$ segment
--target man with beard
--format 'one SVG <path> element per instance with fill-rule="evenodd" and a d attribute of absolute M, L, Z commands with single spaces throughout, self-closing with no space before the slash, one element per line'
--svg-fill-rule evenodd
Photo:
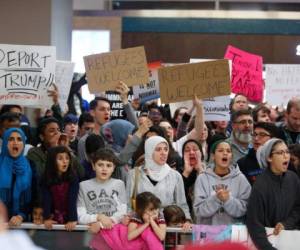
<path fill-rule="evenodd" d="M 231 145 L 233 157 L 232 159 L 233 163 L 233 165 L 236 165 L 238 160 L 248 154 L 249 149 L 249 145 L 250 147 L 252 142 L 253 122 L 253 119 L 251 113 L 251 111 L 247 110 L 238 110 L 231 115 L 232 131 L 231 135 L 226 141 Z"/>
<path fill-rule="evenodd" d="M 284 123 L 279 127 L 280 129 L 280 138 L 281 138 L 285 141 L 287 145 L 295 144 L 299 144 L 300 142 L 300 99 L 298 98 L 293 98 L 288 102 L 287 107 L 287 109 L 285 115 L 285 123 Z"/>

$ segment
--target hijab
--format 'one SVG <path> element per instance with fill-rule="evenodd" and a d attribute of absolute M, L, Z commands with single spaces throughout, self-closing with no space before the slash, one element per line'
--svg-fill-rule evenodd
<path fill-rule="evenodd" d="M 5 131 L 3 135 L 3 139 L 2 150 L 0 156 L 0 194 L 3 202 L 7 204 L 11 199 L 10 194 L 12 191 L 12 211 L 13 215 L 18 214 L 20 207 L 20 198 L 22 193 L 24 192 L 24 202 L 29 203 L 31 199 L 31 189 L 32 173 L 30 165 L 28 161 L 23 154 L 26 138 L 22 130 L 18 128 L 10 128 Z M 15 158 L 11 157 L 8 150 L 8 142 L 9 138 L 13 132 L 17 132 L 21 136 L 23 144 L 23 149 L 19 156 Z M 15 175 L 15 181 L 13 184 L 13 175 Z M 13 185 L 13 191 L 11 189 Z"/>
<path fill-rule="evenodd" d="M 105 139 L 111 146 L 116 153 L 120 153 L 121 151 L 124 147 L 126 143 L 129 134 L 131 134 L 135 127 L 129 121 L 121 119 L 117 119 L 110 121 L 101 126 L 101 134 Z"/>
<path fill-rule="evenodd" d="M 165 143 L 169 148 L 168 143 L 163 137 L 157 136 L 152 136 L 146 140 L 145 143 L 145 167 L 147 170 L 150 178 L 153 180 L 158 182 L 162 180 L 167 176 L 171 169 L 167 163 L 166 163 L 162 165 L 157 164 L 153 159 L 153 154 L 157 145 L 161 143 Z"/>

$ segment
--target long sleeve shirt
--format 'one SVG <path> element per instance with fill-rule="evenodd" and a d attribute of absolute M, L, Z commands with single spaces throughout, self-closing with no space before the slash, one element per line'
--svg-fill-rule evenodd
<path fill-rule="evenodd" d="M 126 197 L 125 185 L 123 181 L 116 179 L 112 178 L 104 182 L 96 181 L 98 179 L 94 178 L 89 180 L 81 182 L 79 192 L 77 203 L 78 220 L 80 224 L 87 224 L 97 222 L 97 218 L 98 214 L 103 214 L 113 219 L 114 222 L 116 223 L 120 222 L 122 218 L 127 212 Z"/>

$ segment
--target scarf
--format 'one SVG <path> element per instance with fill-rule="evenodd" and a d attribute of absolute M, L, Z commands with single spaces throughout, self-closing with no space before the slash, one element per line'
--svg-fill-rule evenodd
<path fill-rule="evenodd" d="M 121 151 L 124 147 L 126 143 L 129 134 L 131 134 L 135 127 L 131 123 L 126 120 L 120 119 L 116 119 L 111 121 L 110 121 L 101 126 L 101 134 L 116 153 L 120 153 Z"/>
<path fill-rule="evenodd" d="M 0 196 L 2 200 L 6 205 L 10 203 L 12 204 L 12 215 L 20 214 L 20 201 L 22 202 L 21 206 L 28 204 L 31 199 L 31 190 L 32 172 L 29 163 L 23 154 L 24 148 L 23 149 L 19 156 L 15 158 L 11 157 L 8 150 L 8 140 L 10 136 L 13 132 L 17 132 L 21 136 L 24 147 L 25 145 L 26 137 L 21 129 L 15 128 L 9 128 L 3 135 L 3 139 L 2 150 L 0 156 Z M 13 184 L 13 175 L 15 175 L 15 181 Z M 12 194 L 12 200 L 11 202 L 11 192 Z"/>
<path fill-rule="evenodd" d="M 162 137 L 158 136 L 152 136 L 145 141 L 145 167 L 147 170 L 151 179 L 158 182 L 162 180 L 167 176 L 171 169 L 167 163 L 166 163 L 162 165 L 158 165 L 153 159 L 153 154 L 156 146 L 160 143 L 166 143 L 168 146 L 168 142 Z"/>

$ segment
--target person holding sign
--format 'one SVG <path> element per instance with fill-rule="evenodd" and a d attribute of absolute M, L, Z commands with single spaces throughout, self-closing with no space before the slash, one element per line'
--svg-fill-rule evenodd
<path fill-rule="evenodd" d="M 95 123 L 94 133 L 99 134 L 100 132 L 101 126 L 110 121 L 111 115 L 111 105 L 110 101 L 106 98 L 102 97 L 95 97 L 95 99 L 90 102 L 90 114 L 94 117 Z M 125 83 L 121 81 L 120 81 L 116 87 L 116 91 L 119 92 L 122 101 L 124 106 L 124 109 L 126 113 L 128 121 L 130 121 L 133 125 L 137 127 L 138 126 L 138 122 L 132 107 L 130 103 L 128 101 L 128 95 L 129 89 Z"/>

